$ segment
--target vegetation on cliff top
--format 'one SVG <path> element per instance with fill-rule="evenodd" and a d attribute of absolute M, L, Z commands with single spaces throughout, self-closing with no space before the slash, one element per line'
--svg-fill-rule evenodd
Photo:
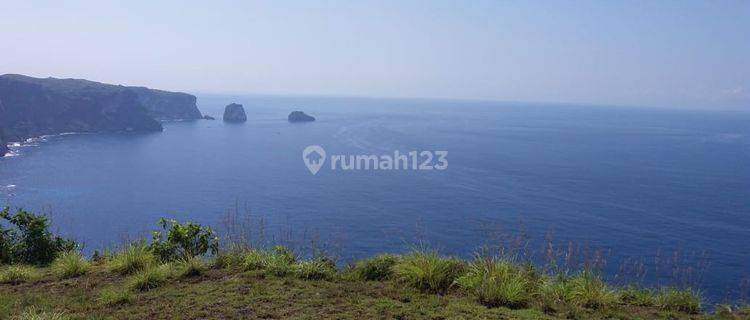
<path fill-rule="evenodd" d="M 434 251 L 421 249 L 402 254 L 384 254 L 356 261 L 338 270 L 333 259 L 319 253 L 307 259 L 283 246 L 266 248 L 235 244 L 222 249 L 218 247 L 218 238 L 210 228 L 193 223 L 162 220 L 151 241 L 129 243 L 114 251 L 97 252 L 89 260 L 77 252 L 72 242 L 50 234 L 46 218 L 22 211 L 12 216 L 5 209 L 3 216 L 8 221 L 25 221 L 0 230 L 0 248 L 8 248 L 0 270 L 0 319 L 77 319 L 270 318 L 317 318 L 472 319 L 478 318 L 531 319 L 664 319 L 749 319 L 750 307 L 718 305 L 712 313 L 705 313 L 699 294 L 687 288 L 663 288 L 617 287 L 606 284 L 595 271 L 586 269 L 570 274 L 550 274 L 539 270 L 529 263 L 502 256 L 479 255 L 472 261 L 443 256 Z M 53 258 L 49 259 L 35 251 L 53 248 Z M 38 238 L 44 245 L 37 247 L 26 242 Z"/>

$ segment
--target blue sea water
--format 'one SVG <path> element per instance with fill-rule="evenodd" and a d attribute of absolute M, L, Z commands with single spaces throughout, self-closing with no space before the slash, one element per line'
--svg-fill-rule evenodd
<path fill-rule="evenodd" d="M 149 134 L 89 134 L 48 137 L 44 141 L 14 148 L 18 155 L 0 160 L 0 204 L 50 213 L 56 229 L 85 243 L 88 252 L 146 233 L 161 216 L 199 221 L 226 231 L 230 211 L 251 212 L 254 237 L 289 242 L 301 247 L 314 241 L 345 260 L 383 251 L 401 251 L 420 241 L 445 253 L 468 257 L 481 246 L 502 244 L 543 263 L 553 251 L 558 258 L 573 251 L 578 263 L 601 259 L 605 273 L 615 281 L 625 282 L 637 279 L 656 284 L 688 282 L 713 300 L 743 297 L 750 285 L 750 114 L 744 113 L 463 101 L 207 95 L 198 97 L 201 110 L 220 119 L 223 106 L 231 102 L 244 103 L 249 119 L 245 124 L 228 124 L 221 121 L 166 122 L 164 132 Z M 322 146 L 328 154 L 392 154 L 396 151 L 447 150 L 448 170 L 350 171 L 323 169 L 313 176 L 302 162 L 302 149 L 313 144 Z M 318 118 L 317 122 L 290 124 L 285 119 L 292 110 L 302 110 Z"/>

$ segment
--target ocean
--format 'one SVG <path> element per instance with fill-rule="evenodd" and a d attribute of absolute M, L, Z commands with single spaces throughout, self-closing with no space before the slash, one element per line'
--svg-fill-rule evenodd
<path fill-rule="evenodd" d="M 341 262 L 383 251 L 404 251 L 418 245 L 467 258 L 482 250 L 513 255 L 562 270 L 588 264 L 602 270 L 612 282 L 623 283 L 634 281 L 660 285 L 687 284 L 698 288 L 712 300 L 745 298 L 750 292 L 750 135 L 750 113 L 472 101 L 278 96 L 199 95 L 198 107 L 217 121 L 164 122 L 164 132 L 145 134 L 71 134 L 36 139 L 13 147 L 14 155 L 0 160 L 0 204 L 50 214 L 54 229 L 83 243 L 87 253 L 148 234 L 161 216 L 204 223 L 223 233 L 265 243 L 285 243 L 304 251 L 314 247 L 339 257 Z M 302 159 L 303 149 L 317 144 L 329 155 L 391 155 L 398 152 L 447 151 L 445 170 L 333 170 L 326 164 L 313 176 Z M 232 102 L 243 103 L 249 120 L 242 125 L 221 122 L 223 106 Z M 293 110 L 302 110 L 318 119 L 310 123 L 288 123 L 286 117 Z"/>

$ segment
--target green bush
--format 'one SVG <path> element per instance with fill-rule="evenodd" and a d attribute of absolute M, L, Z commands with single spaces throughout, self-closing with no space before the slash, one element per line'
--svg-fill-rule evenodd
<path fill-rule="evenodd" d="M 97 301 L 102 305 L 107 306 L 111 306 L 127 304 L 132 302 L 133 298 L 131 290 L 129 288 L 111 287 L 100 290 L 99 296 Z"/>
<path fill-rule="evenodd" d="M 87 273 L 90 268 L 90 264 L 81 253 L 74 251 L 69 251 L 60 254 L 51 264 L 51 272 L 61 279 L 76 277 Z"/>
<path fill-rule="evenodd" d="M 616 291 L 610 288 L 607 284 L 603 282 L 601 278 L 592 272 L 585 270 L 567 281 L 570 286 L 572 302 L 588 308 L 597 308 L 611 306 L 618 302 L 619 297 Z"/>
<path fill-rule="evenodd" d="M 676 311 L 694 314 L 700 313 L 701 307 L 701 298 L 699 294 L 689 289 L 681 289 L 670 287 L 660 289 L 655 298 L 656 304 L 659 308 L 669 311 Z"/>
<path fill-rule="evenodd" d="M 47 217 L 43 215 L 36 215 L 19 208 L 15 214 L 10 214 L 10 209 L 7 207 L 0 211 L 0 218 L 7 221 L 11 227 L 7 229 L 0 225 L 0 263 L 10 264 L 12 263 L 23 264 L 46 265 L 53 261 L 58 254 L 62 252 L 74 250 L 77 246 L 75 242 L 52 234 L 49 230 L 49 221 Z"/>
<path fill-rule="evenodd" d="M 356 279 L 370 281 L 378 281 L 391 278 L 393 274 L 393 268 L 398 261 L 399 256 L 385 253 L 387 254 L 381 254 L 360 260 L 354 263 L 349 271 Z"/>
<path fill-rule="evenodd" d="M 149 267 L 134 273 L 130 280 L 130 287 L 135 290 L 146 291 L 156 288 L 168 282 L 175 274 L 175 266 L 171 263 L 166 263 L 161 265 Z"/>
<path fill-rule="evenodd" d="M 303 261 L 295 265 L 294 266 L 294 273 L 299 278 L 309 280 L 328 280 L 333 278 L 337 271 L 334 263 L 328 259 L 319 258 L 307 261 Z"/>
<path fill-rule="evenodd" d="M 118 252 L 114 254 L 108 263 L 108 268 L 112 271 L 124 275 L 131 274 L 140 270 L 142 270 L 148 267 L 154 263 L 155 258 L 153 254 L 146 245 L 141 242 L 135 242 L 127 245 Z"/>
<path fill-rule="evenodd" d="M 30 281 L 36 278 L 38 274 L 35 268 L 31 266 L 21 265 L 12 265 L 6 267 L 0 271 L 0 283 L 14 284 L 18 284 Z"/>
<path fill-rule="evenodd" d="M 172 219 L 161 218 L 159 222 L 162 230 L 153 232 L 150 248 L 158 258 L 164 261 L 186 260 L 198 256 L 202 256 L 208 253 L 215 254 L 218 252 L 218 238 L 212 229 L 189 221 L 182 223 Z"/>
<path fill-rule="evenodd" d="M 435 252 L 427 251 L 415 251 L 402 257 L 394 266 L 394 277 L 400 281 L 425 292 L 444 293 L 463 272 L 465 267 L 464 263 L 458 259 L 450 257 L 442 257 Z"/>
<path fill-rule="evenodd" d="M 529 303 L 532 297 L 534 286 L 532 277 L 528 277 L 526 272 L 508 260 L 501 260 L 489 258 L 479 258 L 469 264 L 466 274 L 455 280 L 456 284 L 476 296 L 480 303 L 490 307 L 503 306 L 514 308 L 524 307 Z"/>

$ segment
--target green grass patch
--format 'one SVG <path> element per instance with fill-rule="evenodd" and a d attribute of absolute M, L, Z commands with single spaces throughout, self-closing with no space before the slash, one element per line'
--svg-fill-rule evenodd
<path fill-rule="evenodd" d="M 393 266 L 394 277 L 400 281 L 420 290 L 426 292 L 441 293 L 445 293 L 458 277 L 464 272 L 465 266 L 464 262 L 459 259 L 451 257 L 444 257 L 433 251 L 414 251 L 404 256 Z"/>
<path fill-rule="evenodd" d="M 147 268 L 154 263 L 155 257 L 151 251 L 147 247 L 144 243 L 132 243 L 127 245 L 121 250 L 113 255 L 108 264 L 108 268 L 112 271 L 124 275 L 131 274 Z"/>
<path fill-rule="evenodd" d="M 137 272 L 130 277 L 129 287 L 135 290 L 146 291 L 156 288 L 168 282 L 176 273 L 175 266 L 171 263 L 167 263 L 161 265 L 148 267 Z"/>
<path fill-rule="evenodd" d="M 300 262 L 294 266 L 294 273 L 296 277 L 307 280 L 330 280 L 335 276 L 337 271 L 334 263 L 327 259 L 315 259 L 311 260 Z"/>
<path fill-rule="evenodd" d="M 348 272 L 354 279 L 369 281 L 377 281 L 389 279 L 393 276 L 393 269 L 399 259 L 399 255 L 384 253 L 357 261 L 351 266 Z"/>
<path fill-rule="evenodd" d="M 488 258 L 479 258 L 469 264 L 466 274 L 460 277 L 455 281 L 457 285 L 474 295 L 484 305 L 491 307 L 503 306 L 513 308 L 518 308 L 527 306 L 530 302 L 534 293 L 534 279 L 531 277 L 518 266 L 508 260 Z"/>
<path fill-rule="evenodd" d="M 60 254 L 51 264 L 50 269 L 55 276 L 61 279 L 70 278 L 80 276 L 88 272 L 91 265 L 81 253 L 74 251 L 68 251 Z"/>
<path fill-rule="evenodd" d="M 599 308 L 611 306 L 615 304 L 619 301 L 619 296 L 616 290 L 611 288 L 597 275 L 590 271 L 583 271 L 572 278 L 567 280 L 570 287 L 571 301 L 577 304 L 589 308 Z"/>
<path fill-rule="evenodd" d="M 103 289 L 100 291 L 97 300 L 98 303 L 105 306 L 111 306 L 122 305 L 130 303 L 133 301 L 133 293 L 129 288 L 125 287 L 112 286 Z"/>
<path fill-rule="evenodd" d="M 660 289 L 655 299 L 657 306 L 664 310 L 671 311 L 676 311 L 694 314 L 700 313 L 701 308 L 701 300 L 700 294 L 689 289 L 682 289 L 671 287 Z"/>
<path fill-rule="evenodd" d="M 38 272 L 34 267 L 25 265 L 13 265 L 3 268 L 0 272 L 0 283 L 13 284 L 18 284 L 31 281 L 38 277 Z"/>

